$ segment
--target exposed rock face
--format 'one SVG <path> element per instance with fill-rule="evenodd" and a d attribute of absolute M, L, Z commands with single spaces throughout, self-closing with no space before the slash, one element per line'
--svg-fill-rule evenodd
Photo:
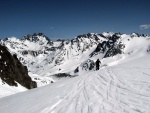
<path fill-rule="evenodd" d="M 47 41 L 47 44 L 52 45 L 53 43 L 49 38 L 42 33 L 37 33 L 39 34 L 34 33 L 33 35 L 28 34 L 28 35 L 23 37 L 21 40 L 23 41 L 27 40 L 31 42 L 37 42 L 41 45 L 42 45 L 46 42 L 44 41 Z M 44 39 L 44 40 L 43 41 L 43 39 Z"/>
<path fill-rule="evenodd" d="M 89 70 L 93 70 L 95 66 L 95 64 L 93 60 L 87 59 L 89 60 L 85 61 L 82 65 L 81 63 L 82 70 L 87 70 L 85 71 Z"/>
<path fill-rule="evenodd" d="M 121 35 L 116 33 L 116 34 L 111 35 L 113 36 L 106 37 L 107 39 L 107 41 L 103 41 L 103 42 L 98 44 L 97 47 L 93 53 L 91 53 L 90 57 L 91 57 L 98 54 L 103 53 L 104 54 L 104 58 L 114 56 L 118 54 L 124 53 L 123 52 L 123 48 L 124 50 L 125 45 L 123 45 L 120 41 L 119 43 L 119 39 L 121 39 Z"/>
<path fill-rule="evenodd" d="M 77 73 L 82 70 L 87 71 L 96 69 L 95 68 L 95 62 L 92 60 L 89 59 L 84 62 L 74 70 L 74 73 Z"/>
<path fill-rule="evenodd" d="M 18 83 L 25 87 L 29 89 L 36 88 L 37 86 L 36 82 L 31 80 L 31 77 L 28 76 L 28 72 L 27 67 L 22 65 L 18 59 L 16 55 L 14 55 L 12 56 L 9 52 L 6 47 L 0 45 L 0 77 L 4 83 L 6 83 L 11 86 L 17 86 L 17 82 Z"/>

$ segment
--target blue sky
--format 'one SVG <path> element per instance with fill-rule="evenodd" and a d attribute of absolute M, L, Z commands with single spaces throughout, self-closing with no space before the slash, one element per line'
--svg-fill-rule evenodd
<path fill-rule="evenodd" d="M 0 0 L 0 38 L 4 38 L 14 36 L 20 38 L 25 35 L 30 34 L 42 32 L 46 35 L 51 39 L 55 39 L 62 38 L 66 39 L 73 38 L 78 35 L 87 33 L 92 32 L 96 33 L 109 32 L 119 32 L 128 34 L 134 32 L 148 34 L 150 34 L 150 0 Z M 140 27 L 141 24 L 141 29 Z"/>

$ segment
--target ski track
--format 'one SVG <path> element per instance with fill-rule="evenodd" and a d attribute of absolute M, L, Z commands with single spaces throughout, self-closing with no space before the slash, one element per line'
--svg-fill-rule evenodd
<path fill-rule="evenodd" d="M 88 74 L 84 76 L 81 80 L 77 82 L 70 92 L 70 93 L 63 97 L 63 99 L 57 103 L 55 104 L 58 105 L 52 108 L 54 109 L 48 110 L 46 111 L 48 112 L 40 112 L 43 113 L 150 113 L 150 93 L 145 94 L 139 93 L 140 92 L 133 87 L 134 86 L 135 86 L 134 82 L 131 82 L 132 80 L 128 78 L 126 79 L 119 76 L 114 72 L 117 71 L 109 68 L 106 68 L 96 72 L 97 74 L 92 75 Z M 137 83 L 140 84 L 145 84 L 143 83 Z"/>

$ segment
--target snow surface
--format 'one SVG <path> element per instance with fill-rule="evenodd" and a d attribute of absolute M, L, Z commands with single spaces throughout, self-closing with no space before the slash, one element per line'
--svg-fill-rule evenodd
<path fill-rule="evenodd" d="M 83 73 L 79 76 L 71 78 L 64 78 L 57 82 L 40 88 L 34 89 L 13 95 L 6 97 L 0 99 L 0 112 L 3 113 L 150 113 L 150 63 L 149 55 L 145 55 L 145 56 L 138 58 L 134 60 L 113 66 L 104 68 L 98 71 L 91 71 Z"/>
<path fill-rule="evenodd" d="M 18 86 L 17 87 L 13 86 L 9 86 L 9 85 L 3 82 L 2 81 L 0 78 L 0 98 L 10 95 L 18 93 L 24 91 L 28 90 L 27 89 L 19 84 L 17 84 Z M 3 71 L 1 70 L 0 70 L 1 73 Z"/>

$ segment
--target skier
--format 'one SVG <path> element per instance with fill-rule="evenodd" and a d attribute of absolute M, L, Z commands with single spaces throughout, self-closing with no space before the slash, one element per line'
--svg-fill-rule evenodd
<path fill-rule="evenodd" d="M 96 64 L 96 70 L 99 70 L 100 64 L 101 63 L 99 59 L 98 58 L 95 64 Z"/>

